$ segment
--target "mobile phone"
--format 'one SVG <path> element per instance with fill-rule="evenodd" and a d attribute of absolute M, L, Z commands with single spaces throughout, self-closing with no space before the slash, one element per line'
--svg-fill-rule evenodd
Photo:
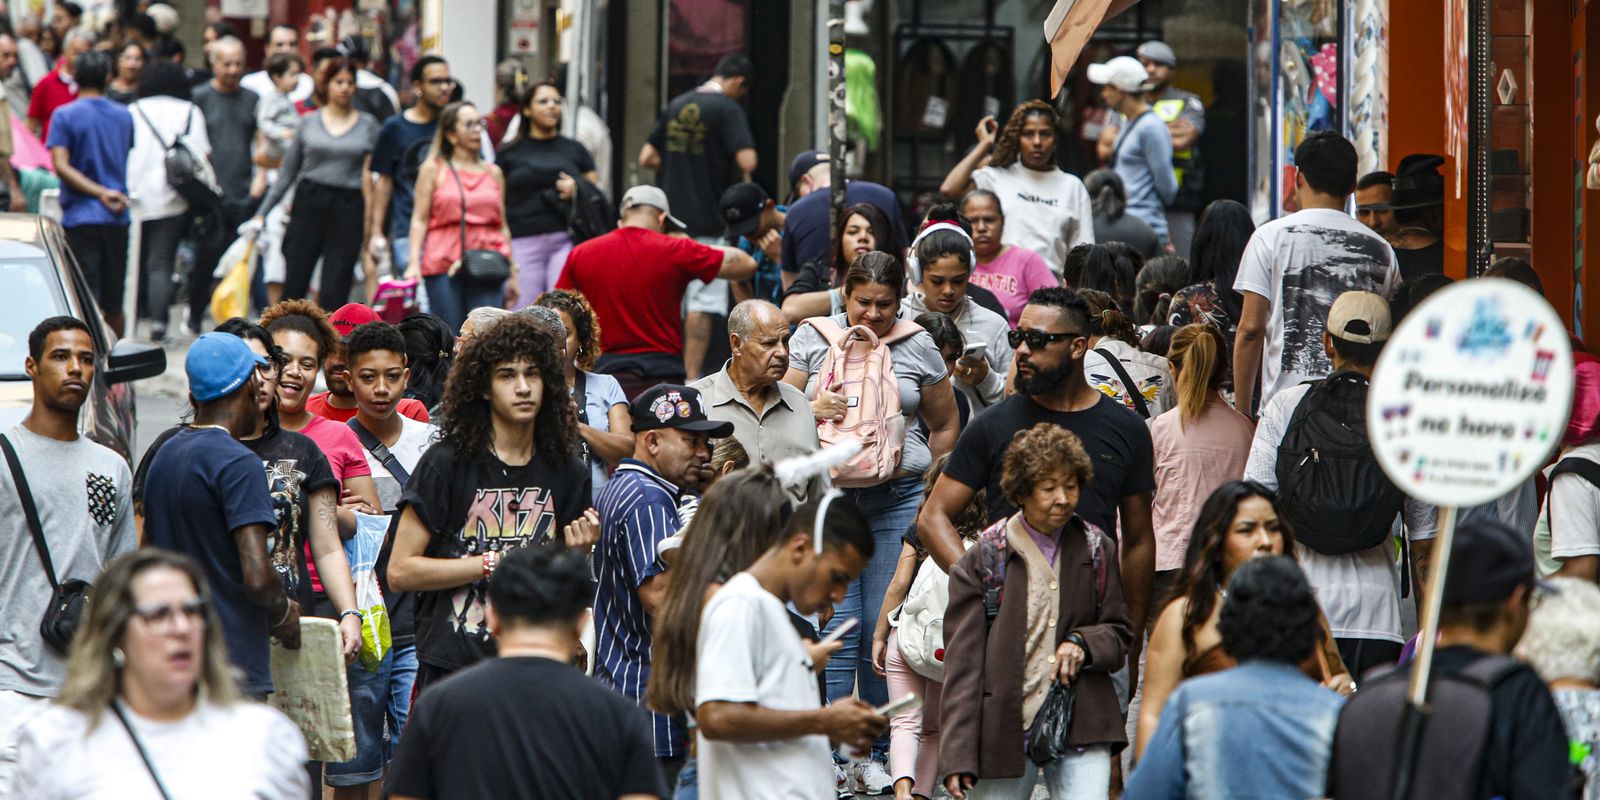
<path fill-rule="evenodd" d="M 923 699 L 914 693 L 910 693 L 903 697 L 878 708 L 874 710 L 878 715 L 891 718 L 918 708 L 923 704 Z"/>
<path fill-rule="evenodd" d="M 998 128 L 998 124 L 997 121 L 991 118 L 986 120 L 984 124 L 987 131 L 992 134 L 996 132 Z"/>
<path fill-rule="evenodd" d="M 982 342 L 968 345 L 963 349 L 963 358 L 977 358 L 982 357 L 986 354 L 987 344 Z"/>
<path fill-rule="evenodd" d="M 824 645 L 830 644 L 841 639 L 859 625 L 859 618 L 852 617 L 844 620 L 839 626 L 819 641 L 819 644 Z"/>

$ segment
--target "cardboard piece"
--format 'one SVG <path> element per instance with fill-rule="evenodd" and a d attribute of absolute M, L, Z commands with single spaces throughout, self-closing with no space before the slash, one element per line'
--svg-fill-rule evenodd
<path fill-rule="evenodd" d="M 304 734 L 311 760 L 329 762 L 341 762 L 353 759 L 357 751 L 352 721 L 348 684 L 338 625 L 328 619 L 301 617 L 301 649 L 291 650 L 276 643 L 272 644 L 270 664 L 275 689 L 268 702 L 291 718 Z"/>

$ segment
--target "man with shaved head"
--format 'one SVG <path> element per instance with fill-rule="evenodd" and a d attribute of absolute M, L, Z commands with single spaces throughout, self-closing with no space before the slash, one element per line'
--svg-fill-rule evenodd
<path fill-rule="evenodd" d="M 213 79 L 194 90 L 192 100 L 203 112 L 212 149 L 212 159 L 223 200 L 214 234 L 199 238 L 195 269 L 191 274 L 187 329 L 200 333 L 204 315 L 211 296 L 211 275 L 238 226 L 251 217 L 256 201 L 250 194 L 253 163 L 251 149 L 256 133 L 256 108 L 259 98 L 255 92 L 240 85 L 244 70 L 245 50 L 239 39 L 225 35 L 212 42 L 207 49 Z"/>
<path fill-rule="evenodd" d="M 788 457 L 813 452 L 819 447 L 814 417 L 809 402 L 801 391 L 781 381 L 789 366 L 788 344 L 790 327 L 781 309 L 765 300 L 747 300 L 736 305 L 729 313 L 728 323 L 731 357 L 720 370 L 689 385 L 701 392 L 711 420 L 733 422 L 734 436 L 746 450 L 753 463 L 776 462 Z M 803 501 L 815 487 L 806 485 L 785 487 L 799 501 Z"/>

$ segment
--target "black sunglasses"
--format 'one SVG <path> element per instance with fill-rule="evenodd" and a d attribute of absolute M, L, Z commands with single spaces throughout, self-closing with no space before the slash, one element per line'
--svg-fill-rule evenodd
<path fill-rule="evenodd" d="M 1015 349 L 1025 342 L 1031 350 L 1038 350 L 1058 341 L 1067 340 L 1083 337 L 1088 334 L 1080 332 L 1062 332 L 1054 333 L 1030 330 L 1010 330 L 1007 335 L 1007 340 L 1011 348 Z"/>

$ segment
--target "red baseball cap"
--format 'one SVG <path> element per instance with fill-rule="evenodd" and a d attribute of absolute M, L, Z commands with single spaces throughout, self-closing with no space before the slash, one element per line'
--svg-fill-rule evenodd
<path fill-rule="evenodd" d="M 356 328 L 369 323 L 382 320 L 373 308 L 361 303 L 348 303 L 337 310 L 328 318 L 331 324 L 339 334 L 342 339 L 346 339 Z"/>

